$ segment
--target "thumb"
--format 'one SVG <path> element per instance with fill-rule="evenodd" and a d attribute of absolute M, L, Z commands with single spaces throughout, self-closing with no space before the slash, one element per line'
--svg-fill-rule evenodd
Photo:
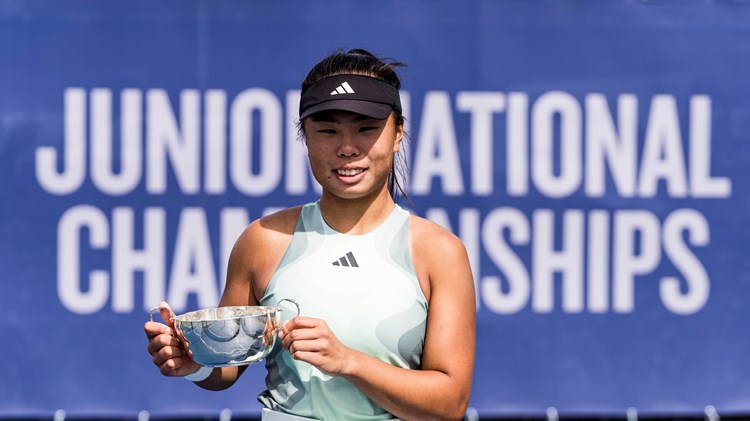
<path fill-rule="evenodd" d="M 162 300 L 159 305 L 161 307 L 160 314 L 165 323 L 172 328 L 174 328 L 174 324 L 172 318 L 174 317 L 174 313 L 168 303 Z"/>

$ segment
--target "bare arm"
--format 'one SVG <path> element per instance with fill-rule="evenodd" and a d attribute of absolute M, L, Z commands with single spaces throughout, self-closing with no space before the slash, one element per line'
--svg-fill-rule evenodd
<path fill-rule="evenodd" d="M 227 281 L 219 306 L 237 306 L 258 305 L 258 299 L 262 294 L 288 243 L 299 211 L 291 209 L 251 223 L 236 241 L 228 262 Z M 179 341 L 173 334 L 173 326 L 147 321 L 145 328 L 149 343 L 147 348 L 155 363 L 165 376 L 185 376 L 195 372 L 201 367 L 189 357 Z M 200 387 L 211 390 L 222 390 L 232 386 L 245 370 L 247 366 L 214 368 L 206 380 L 195 383 Z"/>
<path fill-rule="evenodd" d="M 259 300 L 263 295 L 273 273 L 278 265 L 289 242 L 299 214 L 299 207 L 282 211 L 274 215 L 255 221 L 249 225 L 237 241 L 230 255 L 228 266 L 226 286 L 220 302 L 220 306 L 252 306 L 259 305 Z M 223 390 L 233 385 L 248 366 L 216 368 L 206 380 L 195 383 L 200 387 L 211 390 Z"/>
<path fill-rule="evenodd" d="M 258 221 L 255 221 L 244 231 L 235 244 L 231 253 L 228 264 L 226 286 L 218 306 L 246 306 L 259 305 L 253 293 L 251 282 L 255 256 L 252 252 L 254 243 L 261 241 L 262 236 Z M 247 366 L 214 368 L 208 379 L 195 383 L 202 388 L 210 390 L 225 390 L 234 384 L 245 370 Z"/>
<path fill-rule="evenodd" d="M 418 273 L 429 281 L 429 309 L 421 370 L 410 370 L 396 367 L 345 346 L 338 341 L 322 320 L 298 317 L 286 324 L 281 335 L 284 345 L 296 359 L 309 362 L 328 374 L 344 377 L 366 395 L 392 414 L 404 419 L 462 419 L 468 404 L 474 361 L 476 308 L 472 277 L 465 248 L 455 236 L 427 221 L 420 221 L 413 231 L 413 244 L 424 244 L 414 248 L 414 258 Z"/>

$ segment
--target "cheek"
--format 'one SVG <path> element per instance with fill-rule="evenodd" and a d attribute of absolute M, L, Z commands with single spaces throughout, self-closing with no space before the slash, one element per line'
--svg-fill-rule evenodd
<path fill-rule="evenodd" d="M 389 161 L 393 160 L 393 155 L 398 152 L 400 147 L 398 142 L 391 141 L 383 142 L 378 149 L 378 155 L 383 159 Z"/>
<path fill-rule="evenodd" d="M 307 141 L 306 146 L 307 154 L 310 159 L 317 159 L 325 155 L 326 151 L 325 150 L 325 145 L 323 142 Z"/>
<path fill-rule="evenodd" d="M 321 155 L 317 152 L 319 151 L 315 151 L 313 152 L 308 152 L 308 160 L 310 165 L 312 169 L 316 169 L 316 168 L 321 166 L 323 162 L 322 163 Z"/>
<path fill-rule="evenodd" d="M 318 176 L 328 172 L 327 170 L 329 166 L 328 162 L 326 157 L 327 155 L 325 151 L 319 148 L 313 148 L 315 149 L 308 148 L 307 152 L 308 160 L 311 169 L 316 176 Z"/>

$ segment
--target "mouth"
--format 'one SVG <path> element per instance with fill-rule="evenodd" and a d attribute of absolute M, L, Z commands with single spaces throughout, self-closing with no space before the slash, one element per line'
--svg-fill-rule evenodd
<path fill-rule="evenodd" d="M 357 169 L 336 169 L 335 171 L 339 176 L 343 176 L 348 177 L 355 176 L 365 171 L 366 170 L 359 168 L 355 168 Z"/>

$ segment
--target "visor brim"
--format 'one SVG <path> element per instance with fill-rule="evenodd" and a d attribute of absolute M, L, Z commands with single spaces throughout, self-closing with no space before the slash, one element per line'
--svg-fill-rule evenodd
<path fill-rule="evenodd" d="M 300 116 L 300 120 L 322 111 L 339 110 L 352 112 L 376 119 L 381 120 L 387 119 L 392 110 L 391 106 L 387 104 L 358 100 L 337 99 L 318 104 L 307 109 Z"/>

